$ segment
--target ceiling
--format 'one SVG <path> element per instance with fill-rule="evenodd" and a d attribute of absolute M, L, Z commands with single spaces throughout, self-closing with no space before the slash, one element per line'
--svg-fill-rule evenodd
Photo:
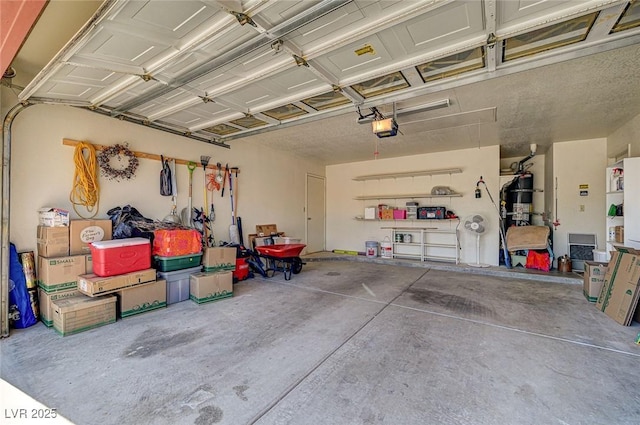
<path fill-rule="evenodd" d="M 18 96 L 24 101 L 68 104 L 226 147 L 252 141 L 331 164 L 373 159 L 375 151 L 382 158 L 500 144 L 502 157 L 526 155 L 532 142 L 543 152 L 552 142 L 606 137 L 640 112 L 640 2 L 596 0 L 488 0 L 480 1 L 270 0 L 132 1 L 81 2 L 51 1 L 15 60 L 14 67 L 29 74 L 42 69 Z M 395 105 L 400 132 L 396 137 L 377 138 L 368 119 L 356 121 L 376 108 L 378 116 L 393 117 Z M 58 34 L 63 23 L 70 41 L 64 46 L 46 34 Z M 428 110 L 407 112 L 415 107 Z"/>

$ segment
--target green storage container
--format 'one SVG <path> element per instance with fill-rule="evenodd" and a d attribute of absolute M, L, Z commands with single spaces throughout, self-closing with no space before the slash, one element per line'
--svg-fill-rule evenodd
<path fill-rule="evenodd" d="M 181 256 L 164 257 L 160 256 L 154 256 L 154 265 L 157 271 L 167 272 L 191 268 L 201 265 L 202 253 L 196 253 L 198 254 L 193 254 Z"/>

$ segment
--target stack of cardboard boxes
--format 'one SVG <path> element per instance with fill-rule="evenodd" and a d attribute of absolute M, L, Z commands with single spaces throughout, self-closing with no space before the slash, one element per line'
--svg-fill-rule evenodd
<path fill-rule="evenodd" d="M 150 240 L 143 238 L 135 238 L 112 240 L 112 224 L 110 220 L 68 220 L 68 213 L 55 209 L 45 209 L 37 230 L 38 246 L 38 283 L 40 314 L 42 322 L 63 336 L 76 333 L 114 322 L 118 319 L 166 307 L 169 303 L 168 295 L 176 293 L 172 302 L 190 299 L 200 304 L 233 296 L 233 283 L 232 274 L 236 268 L 236 248 L 207 248 L 205 252 L 186 256 L 155 257 L 155 264 L 164 269 L 176 267 L 176 271 L 163 273 L 151 267 L 152 258 Z M 171 275 L 171 281 L 163 279 L 164 275 Z"/>
<path fill-rule="evenodd" d="M 233 274 L 236 269 L 236 257 L 237 252 L 236 248 L 231 248 L 219 247 L 217 248 L 206 248 L 203 257 L 203 272 L 193 274 L 190 276 L 189 289 L 189 298 L 196 303 L 200 304 L 233 296 Z"/>
<path fill-rule="evenodd" d="M 621 325 L 629 326 L 633 320 L 640 321 L 640 311 L 636 311 L 640 294 L 640 250 L 626 247 L 616 247 L 616 251 L 611 253 L 611 259 L 608 264 L 593 262 L 586 262 L 583 292 L 588 301 L 595 302 L 596 307 Z"/>
<path fill-rule="evenodd" d="M 41 320 L 47 327 L 53 327 L 58 333 L 65 335 L 78 332 L 115 321 L 115 300 L 85 300 L 77 286 L 78 276 L 84 274 L 93 267 L 88 243 L 112 238 L 111 220 L 69 220 L 67 212 L 55 209 L 40 210 L 40 224 L 37 229 L 38 268 L 37 273 L 40 313 Z"/>
<path fill-rule="evenodd" d="M 87 296 L 94 298 L 109 296 L 117 298 L 116 315 L 121 318 L 166 307 L 166 281 L 156 279 L 156 270 L 151 267 L 151 257 L 150 240 L 143 238 L 129 238 L 116 240 L 96 242 L 92 243 L 90 247 L 93 261 L 93 273 L 78 276 L 78 290 Z"/>

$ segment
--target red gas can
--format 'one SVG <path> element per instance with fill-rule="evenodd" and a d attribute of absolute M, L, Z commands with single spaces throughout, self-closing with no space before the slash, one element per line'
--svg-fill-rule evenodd
<path fill-rule="evenodd" d="M 234 281 L 241 281 L 247 279 L 249 274 L 249 266 L 246 262 L 246 258 L 236 258 L 236 267 L 234 271 L 233 270 L 233 275 Z"/>

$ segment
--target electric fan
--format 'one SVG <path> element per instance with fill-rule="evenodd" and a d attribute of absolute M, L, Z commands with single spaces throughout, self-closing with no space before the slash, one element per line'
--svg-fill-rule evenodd
<path fill-rule="evenodd" d="M 463 225 L 465 230 L 476 237 L 476 263 L 468 263 L 469 266 L 478 267 L 488 267 L 491 265 L 487 264 L 480 263 L 480 238 L 486 231 L 486 226 L 484 217 L 478 214 L 474 214 L 466 217 L 463 221 Z"/>

